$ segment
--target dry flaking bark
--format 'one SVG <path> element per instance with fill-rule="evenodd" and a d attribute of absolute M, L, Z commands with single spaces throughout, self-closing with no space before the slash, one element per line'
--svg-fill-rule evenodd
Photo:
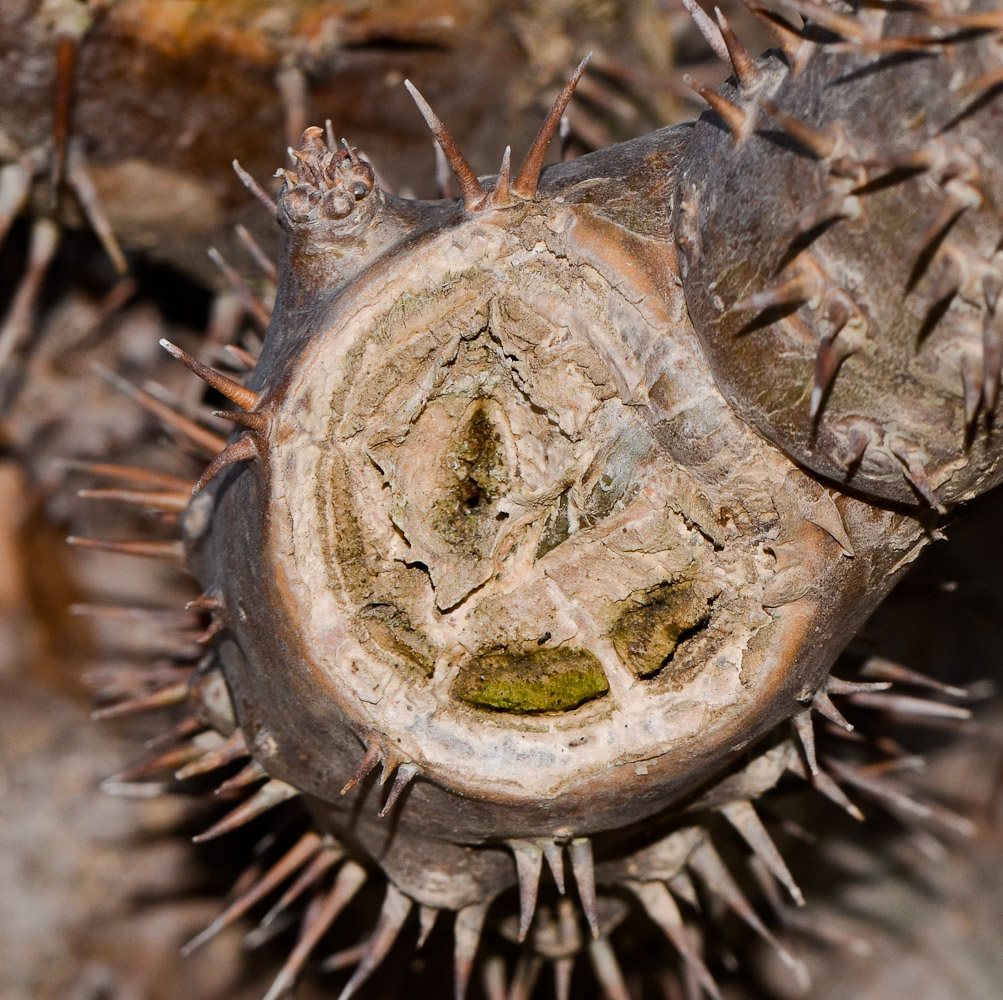
<path fill-rule="evenodd" d="M 456 996 L 464 996 L 486 920 L 524 947 L 513 977 L 521 997 L 546 958 L 565 997 L 574 955 L 586 951 L 607 997 L 627 995 L 609 939 L 631 900 L 665 933 L 695 994 L 720 994 L 680 912 L 696 877 L 775 947 L 797 977 L 802 969 L 749 906 L 714 846 L 726 821 L 750 844 L 753 868 L 801 898 L 753 803 L 791 772 L 855 815 L 850 795 L 866 793 L 964 832 L 971 824 L 913 801 L 880 775 L 816 750 L 814 729 L 847 725 L 832 699 L 879 705 L 894 671 L 872 668 L 873 684 L 831 678 L 834 658 L 931 537 L 944 506 L 993 485 L 1000 446 L 991 418 L 1000 379 L 996 333 L 994 145 L 1000 11 L 969 6 L 841 10 L 800 2 L 804 29 L 764 12 L 786 47 L 753 64 L 723 23 L 701 21 L 712 45 L 732 58 L 738 81 L 710 99 L 713 115 L 539 171 L 582 66 L 564 91 L 522 168 L 479 180 L 421 97 L 411 89 L 455 173 L 462 199 L 427 203 L 388 195 L 358 150 L 308 128 L 284 176 L 274 213 L 284 235 L 270 328 L 247 384 L 209 369 L 168 342 L 165 347 L 238 407 L 236 435 L 212 459 L 180 516 L 185 555 L 206 591 L 193 608 L 209 614 L 211 651 L 191 674 L 116 711 L 187 701 L 193 714 L 179 747 L 116 780 L 120 791 L 169 766 L 184 780 L 243 762 L 225 787 L 257 790 L 198 839 L 212 839 L 299 797 L 316 823 L 208 933 L 303 868 L 317 887 L 296 948 L 268 995 L 284 994 L 327 929 L 378 868 L 387 879 L 383 905 L 340 996 L 352 996 L 384 958 L 416 907 L 423 936 L 442 910 L 453 914 Z M 883 124 L 884 95 L 933 87 L 927 115 Z M 171 513 L 183 506 L 175 491 L 132 500 Z M 177 560 L 180 543 L 157 541 L 131 550 Z M 930 274 L 960 278 L 929 289 Z M 900 710 L 930 711 L 900 698 Z"/>

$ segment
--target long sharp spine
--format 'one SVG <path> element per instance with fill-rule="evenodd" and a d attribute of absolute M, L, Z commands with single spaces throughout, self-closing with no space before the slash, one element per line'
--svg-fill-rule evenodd
<path fill-rule="evenodd" d="M 579 81 L 593 54 L 589 53 L 580 63 L 555 100 L 528 153 L 511 188 L 514 193 L 520 197 L 529 200 L 535 196 L 547 151 L 554 136 L 558 131 L 561 119 Z"/>
<path fill-rule="evenodd" d="M 520 942 L 525 940 L 535 913 L 540 878 L 543 860 L 543 851 L 536 842 L 530 841 L 515 840 L 508 843 L 512 851 L 518 876 L 520 905 L 520 916 L 518 938 Z"/>
<path fill-rule="evenodd" d="M 568 846 L 568 850 L 581 904 L 594 939 L 598 939 L 600 932 L 598 920 L 596 890 L 593 855 L 591 841 L 587 838 L 573 838 Z"/>
<path fill-rule="evenodd" d="M 403 83 L 411 95 L 448 162 L 451 169 L 459 185 L 465 208 L 469 211 L 477 210 L 484 200 L 486 192 L 466 159 L 441 121 L 409 79 Z"/>
<path fill-rule="evenodd" d="M 229 833 L 282 803 L 298 795 L 299 791 L 291 785 L 273 778 L 247 800 L 204 832 L 192 838 L 194 843 L 201 843 Z"/>

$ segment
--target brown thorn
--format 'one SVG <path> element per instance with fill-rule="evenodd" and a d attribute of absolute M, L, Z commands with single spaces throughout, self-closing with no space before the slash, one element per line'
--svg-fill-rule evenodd
<path fill-rule="evenodd" d="M 540 845 L 533 841 L 512 840 L 507 843 L 512 852 L 518 877 L 520 912 L 518 939 L 520 943 L 525 941 L 536 910 L 539 884 L 543 860 L 543 853 Z"/>
<path fill-rule="evenodd" d="M 412 900 L 403 894 L 392 882 L 388 882 L 386 894 L 378 919 L 365 954 L 347 984 L 339 995 L 338 1000 L 349 1000 L 385 957 L 396 940 L 413 905 Z"/>
<path fill-rule="evenodd" d="M 256 761 L 252 760 L 236 774 L 221 783 L 214 791 L 214 795 L 223 797 L 254 784 L 263 779 L 268 777 L 267 771 Z"/>
<path fill-rule="evenodd" d="M 190 493 L 174 493 L 131 490 L 119 488 L 99 488 L 97 489 L 82 489 L 77 492 L 78 498 L 120 502 L 161 512 L 180 513 L 185 510 L 190 499 Z"/>
<path fill-rule="evenodd" d="M 344 795 L 353 789 L 371 773 L 383 760 L 383 754 L 378 744 L 375 742 L 367 746 L 365 754 L 359 767 L 352 777 L 341 790 L 340 794 Z"/>
<path fill-rule="evenodd" d="M 938 239 L 944 236 L 947 232 L 967 209 L 974 206 L 969 202 L 963 201 L 949 195 L 941 204 L 936 214 L 924 232 L 918 243 L 919 248 L 916 254 L 917 261 L 921 261 Z"/>
<path fill-rule="evenodd" d="M 850 681 L 830 675 L 826 678 L 824 689 L 828 695 L 835 695 L 840 696 L 859 693 L 885 691 L 889 689 L 892 685 L 890 681 L 884 681 L 872 683 Z"/>
<path fill-rule="evenodd" d="M 213 458 L 193 488 L 192 495 L 196 495 L 227 467 L 238 462 L 257 460 L 260 456 L 253 438 L 245 436 L 228 445 Z"/>
<path fill-rule="evenodd" d="M 405 762 L 398 766 L 390 791 L 382 808 L 378 814 L 378 818 L 384 818 L 390 813 L 405 790 L 411 782 L 420 772 L 420 768 L 412 762 Z"/>
<path fill-rule="evenodd" d="M 422 96 L 408 79 L 403 82 L 411 95 L 446 158 L 459 185 L 464 205 L 468 211 L 479 208 L 484 198 L 485 192 L 469 164 L 440 120 Z"/>
<path fill-rule="evenodd" d="M 275 285 L 278 281 L 278 268 L 276 264 L 262 248 L 253 235 L 243 224 L 237 224 L 235 230 L 238 237 L 247 249 L 250 255 L 256 264 L 270 281 Z"/>
<path fill-rule="evenodd" d="M 229 765 L 240 759 L 250 755 L 241 729 L 237 729 L 218 747 L 209 751 L 201 758 L 184 766 L 175 773 L 175 778 L 182 781 L 197 776 L 202 775 Z"/>
<path fill-rule="evenodd" d="M 82 152 L 75 146 L 70 150 L 67 166 L 68 181 L 82 211 L 106 253 L 119 275 L 125 275 L 128 271 L 128 264 L 102 204 L 97 191 L 84 164 Z"/>
<path fill-rule="evenodd" d="M 840 359 L 832 338 L 826 337 L 821 340 L 817 350 L 814 369 L 813 384 L 809 400 L 809 416 L 812 423 L 816 422 L 822 411 L 823 403 L 835 379 L 839 366 Z"/>
<path fill-rule="evenodd" d="M 594 865 L 591 841 L 587 838 L 574 838 L 569 843 L 568 850 L 582 908 L 594 939 L 598 939 L 600 932 L 598 920 Z"/>
<path fill-rule="evenodd" d="M 276 202 L 258 182 L 246 171 L 235 158 L 232 162 L 233 169 L 244 186 L 266 209 L 273 219 L 278 219 L 278 210 Z"/>
<path fill-rule="evenodd" d="M 819 775 L 819 769 L 816 756 L 814 737 L 814 724 L 810 709 L 794 714 L 791 721 L 801 745 L 806 762 L 813 777 Z"/>
<path fill-rule="evenodd" d="M 852 469 L 860 463 L 867 449 L 872 442 L 872 436 L 870 430 L 864 425 L 858 422 L 850 425 L 847 432 L 848 443 L 850 451 L 846 465 L 847 469 Z"/>
<path fill-rule="evenodd" d="M 772 102 L 768 101 L 761 101 L 760 106 L 778 122 L 786 133 L 814 157 L 818 159 L 825 159 L 832 155 L 836 148 L 838 142 L 832 136 L 811 126 L 788 114 Z"/>
<path fill-rule="evenodd" d="M 137 540 L 119 541 L 105 540 L 75 536 L 68 536 L 66 540 L 68 544 L 78 547 L 176 562 L 184 565 L 185 559 L 184 543 L 179 540 Z"/>
<path fill-rule="evenodd" d="M 488 911 L 493 900 L 489 899 L 482 902 L 461 908 L 456 915 L 454 923 L 454 1000 L 465 1000 L 477 950 Z"/>
<path fill-rule="evenodd" d="M 145 749 L 153 750 L 164 746 L 168 746 L 197 735 L 206 729 L 205 724 L 193 716 L 184 718 L 164 732 L 144 742 Z"/>
<path fill-rule="evenodd" d="M 322 842 L 319 834 L 310 830 L 302 836 L 266 873 L 221 912 L 206 928 L 183 946 L 181 950 L 182 956 L 188 956 L 250 910 L 254 905 L 275 889 L 283 881 L 305 865 L 319 850 Z"/>
<path fill-rule="evenodd" d="M 726 47 L 729 60 L 737 81 L 742 91 L 747 92 L 754 90 L 760 79 L 760 73 L 753 58 L 740 42 L 734 33 L 720 8 L 715 7 L 715 14 L 720 33 Z"/>
<path fill-rule="evenodd" d="M 825 718 L 847 732 L 854 732 L 854 726 L 849 723 L 830 699 L 827 689 L 824 687 L 817 689 L 813 696 L 811 704 L 812 708 Z"/>
<path fill-rule="evenodd" d="M 806 767 L 802 760 L 789 764 L 789 770 L 810 782 L 816 790 L 825 796 L 859 822 L 864 822 L 865 818 L 863 814 L 855 804 L 850 800 L 830 774 L 818 766 L 814 756 L 814 746 L 812 741 L 810 756 L 807 745 L 805 755 L 815 765 Z"/>
<path fill-rule="evenodd" d="M 557 888 L 560 895 L 564 895 L 566 891 L 564 869 L 563 850 L 561 846 L 552 840 L 542 840 L 540 845 Z"/>
<path fill-rule="evenodd" d="M 1003 11 L 996 10 L 988 12 L 956 15 L 948 15 L 939 13 L 926 14 L 940 26 L 990 30 L 1003 30 Z"/>
<path fill-rule="evenodd" d="M 201 379 L 228 399 L 246 411 L 255 410 L 261 403 L 261 396 L 238 382 L 203 364 L 163 337 L 159 342 L 165 350 Z"/>
<path fill-rule="evenodd" d="M 247 800 L 208 829 L 192 838 L 194 843 L 201 843 L 222 836 L 235 830 L 282 803 L 300 794 L 293 786 L 273 778 Z"/>
<path fill-rule="evenodd" d="M 184 416 L 145 390 L 134 386 L 101 364 L 96 362 L 91 365 L 93 370 L 112 385 L 159 419 L 165 425 L 177 431 L 186 437 L 209 455 L 215 455 L 226 446 L 226 440 L 219 435 L 202 427 L 194 421 Z"/>
<path fill-rule="evenodd" d="M 82 460 L 65 459 L 59 461 L 62 467 L 69 470 L 82 472 L 99 477 L 119 480 L 125 483 L 149 487 L 157 487 L 164 491 L 189 493 L 194 482 L 169 474 L 141 468 L 110 463 L 94 462 Z"/>
<path fill-rule="evenodd" d="M 555 100 L 534 140 L 530 149 L 511 188 L 516 195 L 527 200 L 535 197 L 546 154 L 551 142 L 559 127 L 560 121 L 574 92 L 576 86 L 592 57 L 592 53 L 588 53 L 578 66 Z"/>
<path fill-rule="evenodd" d="M 506 146 L 494 189 L 489 196 L 490 207 L 503 207 L 511 204 L 510 188 L 511 146 Z"/>
<path fill-rule="evenodd" d="M 350 859 L 341 868 L 330 891 L 319 906 L 309 916 L 304 925 L 300 938 L 263 1000 L 277 1000 L 288 992 L 314 949 L 337 917 L 359 891 L 367 878 L 366 870 Z"/>
<path fill-rule="evenodd" d="M 737 139 L 741 136 L 748 119 L 746 113 L 738 105 L 719 94 L 710 88 L 693 79 L 689 74 L 684 74 L 683 81 L 699 95 L 723 121 L 732 137 Z"/>
<path fill-rule="evenodd" d="M 758 21 L 769 31 L 788 59 L 796 73 L 800 68 L 800 62 L 803 46 L 807 43 L 801 32 L 784 19 L 755 0 L 742 0 L 743 4 Z"/>
<path fill-rule="evenodd" d="M 210 612 L 222 610 L 226 604 L 220 596 L 206 592 L 202 594 L 197 598 L 186 603 L 185 610 L 207 611 Z"/>
<path fill-rule="evenodd" d="M 226 261 L 215 247 L 210 247 L 207 253 L 211 260 L 220 268 L 234 292 L 237 294 L 249 316 L 262 332 L 267 332 L 271 315 L 270 311 L 267 307 L 254 293 L 245 279 Z"/>
<path fill-rule="evenodd" d="M 822 281 L 817 268 L 812 266 L 799 266 L 785 279 L 773 287 L 746 297 L 735 303 L 731 308 L 731 312 L 747 311 L 761 313 L 772 308 L 810 303 L 820 294 Z"/>
<path fill-rule="evenodd" d="M 719 807 L 720 811 L 732 825 L 777 881 L 781 883 L 798 906 L 805 906 L 805 901 L 801 891 L 790 872 L 783 858 L 750 801 L 738 800 Z"/>
<path fill-rule="evenodd" d="M 682 0 L 683 5 L 700 33 L 718 59 L 726 65 L 730 65 L 729 53 L 725 42 L 716 24 L 695 0 Z"/>
<path fill-rule="evenodd" d="M 103 721 L 173 706 L 184 703 L 188 697 L 188 684 L 186 680 L 161 689 L 150 694 L 98 709 L 91 713 L 91 719 L 95 721 Z"/>
<path fill-rule="evenodd" d="M 937 498 L 934 492 L 925 469 L 919 458 L 902 443 L 893 441 L 889 443 L 889 449 L 894 456 L 901 464 L 904 478 L 909 482 L 923 500 L 939 514 L 943 515 L 947 514 L 947 508 Z"/>
<path fill-rule="evenodd" d="M 56 41 L 56 76 L 55 99 L 52 130 L 53 152 L 50 175 L 50 182 L 54 199 L 58 197 L 58 191 L 62 183 L 66 160 L 76 72 L 80 43 L 78 35 L 61 32 Z"/>
<path fill-rule="evenodd" d="M 270 418 L 263 413 L 236 411 L 212 411 L 213 416 L 245 427 L 262 436 L 267 436 L 270 425 Z"/>

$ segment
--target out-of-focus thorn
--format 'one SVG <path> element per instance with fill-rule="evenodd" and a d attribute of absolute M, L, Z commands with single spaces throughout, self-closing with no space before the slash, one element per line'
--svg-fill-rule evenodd
<path fill-rule="evenodd" d="M 383 960 L 393 945 L 413 905 L 412 900 L 403 894 L 392 882 L 388 882 L 386 894 L 377 922 L 365 953 L 351 978 L 340 994 L 338 1000 L 349 1000 Z"/>
<path fill-rule="evenodd" d="M 254 178 L 234 159 L 232 163 L 232 167 L 243 185 L 266 209 L 273 219 L 278 219 L 278 210 L 276 202 Z"/>
<path fill-rule="evenodd" d="M 185 556 L 184 543 L 179 540 L 140 540 L 116 541 L 74 536 L 67 536 L 67 543 L 80 548 L 86 548 L 168 561 L 183 565 L 185 564 Z"/>
<path fill-rule="evenodd" d="M 695 0 L 681 0 L 684 6 L 702 36 L 716 56 L 727 66 L 731 65 L 730 55 L 726 43 L 718 26 Z"/>
<path fill-rule="evenodd" d="M 215 247 L 209 247 L 208 255 L 223 273 L 234 292 L 237 294 L 251 319 L 263 333 L 267 331 L 271 314 L 268 308 L 255 294 L 245 279 L 226 261 Z"/>
<path fill-rule="evenodd" d="M 72 144 L 67 159 L 67 179 L 80 207 L 110 260 L 119 275 L 125 275 L 128 270 L 128 264 L 85 165 L 83 155 L 76 144 Z"/>
<path fill-rule="evenodd" d="M 316 905 L 309 910 L 296 944 L 263 1000 L 278 1000 L 292 988 L 298 975 L 316 946 L 337 917 L 362 887 L 367 877 L 365 870 L 354 861 L 348 860 L 341 868 L 329 893 Z"/>
<path fill-rule="evenodd" d="M 278 268 L 276 264 L 262 248 L 253 235 L 243 224 L 238 224 L 235 228 L 237 236 L 245 246 L 258 267 L 273 284 L 278 284 Z"/>
<path fill-rule="evenodd" d="M 0 330 L 0 371 L 6 370 L 14 352 L 29 339 L 32 329 L 35 309 L 44 278 L 58 246 L 60 230 L 56 223 L 46 217 L 38 217 L 33 221 L 26 268 L 17 287 L 7 315 Z"/>
<path fill-rule="evenodd" d="M 145 390 L 136 387 L 100 363 L 94 362 L 91 367 L 96 373 L 160 420 L 164 425 L 177 431 L 209 455 L 216 456 L 226 445 L 226 440 L 217 434 L 202 427 L 194 421 L 183 415 Z"/>

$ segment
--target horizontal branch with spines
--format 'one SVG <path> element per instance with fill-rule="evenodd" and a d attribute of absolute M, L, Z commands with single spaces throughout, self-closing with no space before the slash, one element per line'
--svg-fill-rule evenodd
<path fill-rule="evenodd" d="M 810 471 L 879 500 L 937 506 L 971 498 L 1003 477 L 999 421 L 992 418 L 998 392 L 1003 325 L 996 309 L 1003 268 L 997 252 L 1003 225 L 1003 166 L 998 157 L 1003 120 L 999 99 L 998 17 L 973 27 L 938 8 L 914 12 L 866 8 L 790 29 L 786 50 L 769 53 L 756 63 L 758 76 L 727 84 L 694 129 L 676 190 L 674 216 L 689 310 L 719 385 L 738 413 Z M 988 3 L 975 3 L 970 13 L 993 10 Z"/>

